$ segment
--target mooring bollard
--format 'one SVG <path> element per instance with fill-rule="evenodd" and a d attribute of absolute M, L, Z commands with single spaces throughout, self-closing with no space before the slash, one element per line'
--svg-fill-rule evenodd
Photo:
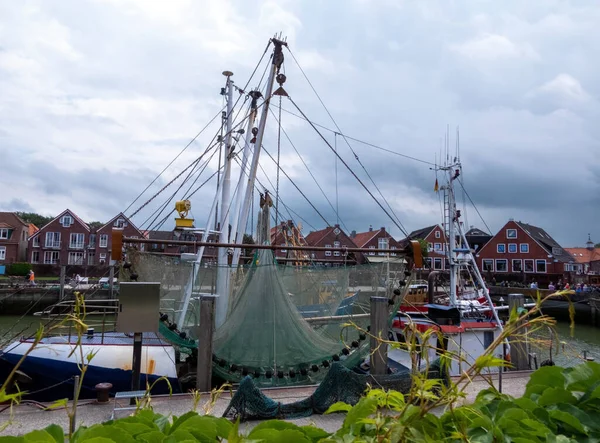
<path fill-rule="evenodd" d="M 215 301 L 218 295 L 208 294 L 202 294 L 200 298 L 200 323 L 198 332 L 197 373 L 196 388 L 201 392 L 208 392 L 211 390 L 212 376 L 212 363 L 213 335 L 215 320 Z"/>
<path fill-rule="evenodd" d="M 111 383 L 99 383 L 95 385 L 95 389 L 97 394 L 97 402 L 100 403 L 105 403 L 109 402 L 110 398 L 110 392 L 113 386 Z"/>
<path fill-rule="evenodd" d="M 380 343 L 378 336 L 387 341 L 387 331 L 388 301 L 387 297 L 370 296 L 370 332 L 372 336 L 370 339 L 370 371 L 372 375 L 383 375 L 387 373 L 387 344 Z"/>

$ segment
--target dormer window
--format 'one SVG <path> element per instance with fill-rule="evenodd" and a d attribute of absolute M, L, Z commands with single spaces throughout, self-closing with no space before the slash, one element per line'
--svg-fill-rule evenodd
<path fill-rule="evenodd" d="M 67 228 L 71 226 L 73 223 L 73 218 L 69 215 L 63 215 L 65 216 L 61 217 L 60 222 L 62 226 Z"/>

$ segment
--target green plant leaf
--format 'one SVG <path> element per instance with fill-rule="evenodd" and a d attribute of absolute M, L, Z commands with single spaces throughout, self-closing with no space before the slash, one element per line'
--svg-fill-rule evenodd
<path fill-rule="evenodd" d="M 300 427 L 303 433 L 315 443 L 320 441 L 330 436 L 332 434 L 320 428 L 310 425 L 305 426 Z"/>
<path fill-rule="evenodd" d="M 115 442 L 122 443 L 131 443 L 135 441 L 133 437 L 123 430 L 112 425 L 97 424 L 83 430 L 81 433 L 77 433 L 77 438 L 73 439 L 74 443 L 85 442 L 96 437 L 101 437 L 114 440 Z"/>
<path fill-rule="evenodd" d="M 297 430 L 289 429 L 278 430 L 264 428 L 255 433 L 254 431 L 249 434 L 248 438 L 255 440 L 261 440 L 270 443 L 311 443 L 312 441 L 302 432 Z"/>
<path fill-rule="evenodd" d="M 22 443 L 25 441 L 23 437 L 9 436 L 2 436 L 4 437 L 0 437 L 0 442 L 5 443 Z"/>
<path fill-rule="evenodd" d="M 252 438 L 254 433 L 263 429 L 270 429 L 281 430 L 288 429 L 297 430 L 301 430 L 300 427 L 290 422 L 288 422 L 281 420 L 274 419 L 270 420 L 264 421 L 260 423 L 255 427 L 253 429 L 247 437 Z"/>
<path fill-rule="evenodd" d="M 212 416 L 200 416 L 196 415 L 196 416 L 191 417 L 184 421 L 175 432 L 169 435 L 173 435 L 179 431 L 183 431 L 190 432 L 193 436 L 201 441 L 215 441 L 217 437 L 217 431 L 216 418 Z"/>
<path fill-rule="evenodd" d="M 118 420 L 114 422 L 113 426 L 122 429 L 130 435 L 135 436 L 139 434 L 145 433 L 154 430 L 146 424 L 142 423 L 129 423 Z"/>
<path fill-rule="evenodd" d="M 161 443 L 165 437 L 164 433 L 159 431 L 153 430 L 154 431 L 147 432 L 136 436 L 136 441 L 141 441 L 147 443 Z"/>
<path fill-rule="evenodd" d="M 119 440 L 115 440 L 105 437 L 92 437 L 94 438 L 86 439 L 85 442 L 88 443 L 119 443 Z"/>
<path fill-rule="evenodd" d="M 170 427 L 170 432 L 164 432 L 167 434 L 173 433 L 175 431 L 186 421 L 191 418 L 199 416 L 197 412 L 195 411 L 189 411 L 181 416 L 173 419 L 173 423 Z"/>
<path fill-rule="evenodd" d="M 348 412 L 343 424 L 344 428 L 348 428 L 362 419 L 366 418 L 372 414 L 376 412 L 378 403 L 376 398 L 362 398 L 352 409 Z"/>
<path fill-rule="evenodd" d="M 538 405 L 543 407 L 560 403 L 564 403 L 575 404 L 577 400 L 570 392 L 561 387 L 556 388 L 550 387 L 545 389 L 537 401 Z"/>
<path fill-rule="evenodd" d="M 548 412 L 550 416 L 553 420 L 561 422 L 563 426 L 568 430 L 574 430 L 582 434 L 587 435 L 587 433 L 583 426 L 579 420 L 569 413 L 563 411 L 557 410 L 552 410 Z"/>
<path fill-rule="evenodd" d="M 55 443 L 55 439 L 51 434 L 44 430 L 34 430 L 24 435 L 24 442 L 29 443 L 37 442 L 42 443 Z"/>
<path fill-rule="evenodd" d="M 228 443 L 237 443 L 241 441 L 241 438 L 239 434 L 239 422 L 240 422 L 239 418 L 238 418 L 233 425 L 227 437 L 227 439 Z"/>
<path fill-rule="evenodd" d="M 340 412 L 349 412 L 352 408 L 352 406 L 347 404 L 348 403 L 340 402 L 336 402 L 330 406 L 324 414 L 328 414 Z"/>
<path fill-rule="evenodd" d="M 544 366 L 532 373 L 526 386 L 525 397 L 530 397 L 534 394 L 540 394 L 548 387 L 565 387 L 565 379 L 563 373 L 563 368 L 556 366 Z"/>
<path fill-rule="evenodd" d="M 59 426 L 55 424 L 53 424 L 46 427 L 45 430 L 47 432 L 53 437 L 55 442 L 58 443 L 64 443 L 65 435 L 63 429 Z"/>
<path fill-rule="evenodd" d="M 187 440 L 190 440 L 196 442 L 197 440 L 195 436 L 190 432 L 188 430 L 178 429 L 172 433 L 168 436 L 167 440 L 169 440 L 173 439 L 173 441 L 180 442 Z"/>
<path fill-rule="evenodd" d="M 68 404 L 68 400 L 69 399 L 65 398 L 64 399 L 60 399 L 53 402 L 47 406 L 46 406 L 45 410 L 52 410 L 64 408 Z"/>
<path fill-rule="evenodd" d="M 217 436 L 223 439 L 227 438 L 231 431 L 233 426 L 231 422 L 225 418 L 221 417 L 220 418 L 216 418 L 214 422 L 215 422 L 217 432 Z"/>

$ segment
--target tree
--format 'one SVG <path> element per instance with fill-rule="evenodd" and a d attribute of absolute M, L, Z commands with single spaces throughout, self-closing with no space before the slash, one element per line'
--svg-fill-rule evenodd
<path fill-rule="evenodd" d="M 89 223 L 88 224 L 88 225 L 92 230 L 97 229 L 104 225 L 104 223 L 97 221 L 93 221 Z"/>
<path fill-rule="evenodd" d="M 600 243 L 597 243 L 593 246 L 596 248 L 600 248 Z"/>
<path fill-rule="evenodd" d="M 243 234 L 242 244 L 254 245 L 256 243 L 255 242 L 252 236 L 248 234 Z M 253 255 L 254 250 L 252 249 L 247 248 L 243 250 L 243 255 L 249 257 Z"/>
<path fill-rule="evenodd" d="M 17 216 L 27 223 L 32 223 L 39 228 L 43 227 L 45 225 L 51 221 L 55 217 L 49 217 L 41 215 L 36 213 L 22 212 L 16 212 Z"/>

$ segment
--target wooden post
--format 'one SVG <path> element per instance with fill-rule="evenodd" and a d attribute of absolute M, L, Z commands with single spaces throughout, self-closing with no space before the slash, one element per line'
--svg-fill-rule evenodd
<path fill-rule="evenodd" d="M 114 298 L 114 267 L 111 263 L 109 266 L 109 298 L 112 299 Z"/>
<path fill-rule="evenodd" d="M 509 337 L 510 345 L 510 352 L 511 362 L 514 370 L 525 370 L 529 369 L 528 360 L 528 356 L 525 340 L 521 338 Z M 508 294 L 509 304 L 509 312 L 512 313 L 513 309 L 520 310 L 518 309 L 524 307 L 524 294 Z M 522 331 L 518 333 L 523 335 L 527 331 Z M 517 326 L 521 326 L 522 323 L 518 323 Z"/>
<path fill-rule="evenodd" d="M 201 392 L 210 392 L 212 380 L 212 364 L 213 342 L 213 336 L 215 317 L 215 301 L 218 295 L 208 294 L 202 294 L 200 298 L 200 327 L 198 331 L 197 376 L 197 389 Z"/>
<path fill-rule="evenodd" d="M 134 332 L 133 349 L 132 371 L 131 388 L 132 391 L 139 391 L 140 389 L 141 368 L 142 350 L 142 332 Z M 135 398 L 130 398 L 130 405 L 135 405 Z"/>
<path fill-rule="evenodd" d="M 386 297 L 374 296 L 370 296 L 370 332 L 372 336 L 370 339 L 370 371 L 371 375 L 383 375 L 387 373 L 387 344 L 381 344 L 376 337 L 380 337 L 386 340 L 388 327 L 387 323 L 388 309 L 388 300 Z"/>
<path fill-rule="evenodd" d="M 60 286 L 59 301 L 62 301 L 64 298 L 64 294 L 66 275 L 66 266 L 61 264 L 60 269 Z"/>

